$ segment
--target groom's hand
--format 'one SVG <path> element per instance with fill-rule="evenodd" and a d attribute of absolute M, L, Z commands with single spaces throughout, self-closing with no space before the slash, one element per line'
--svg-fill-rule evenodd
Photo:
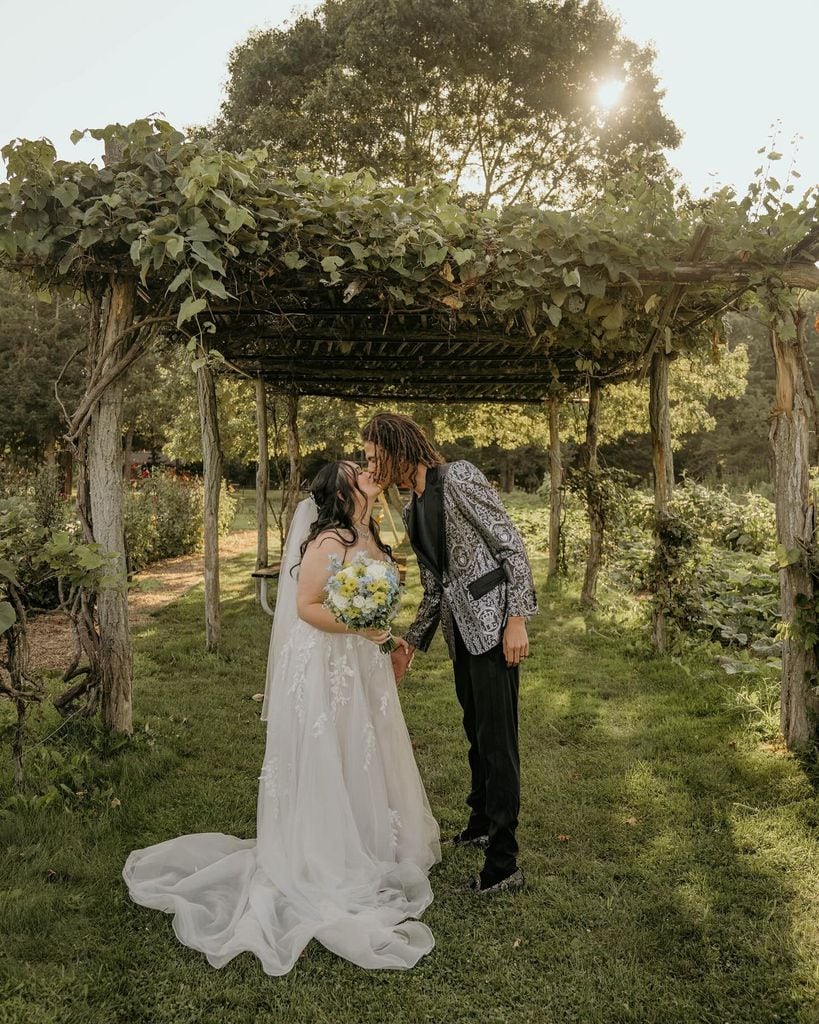
<path fill-rule="evenodd" d="M 401 680 L 408 670 L 414 656 L 415 650 L 404 638 L 398 637 L 394 637 L 395 640 L 398 645 L 391 654 L 393 669 L 397 685 Z"/>
<path fill-rule="evenodd" d="M 529 657 L 529 642 L 524 618 L 520 616 L 514 616 L 509 618 L 503 637 L 503 651 L 508 667 L 517 666 L 523 658 Z"/>

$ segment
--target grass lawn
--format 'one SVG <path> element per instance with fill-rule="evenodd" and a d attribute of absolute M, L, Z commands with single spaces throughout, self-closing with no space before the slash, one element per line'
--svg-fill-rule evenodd
<path fill-rule="evenodd" d="M 819 1021 L 819 803 L 796 761 L 764 743 L 728 709 L 728 682 L 705 652 L 678 659 L 655 659 L 646 648 L 625 596 L 619 609 L 598 615 L 580 614 L 574 585 L 549 590 L 542 561 L 537 561 L 542 613 L 532 625 L 533 653 L 524 670 L 521 697 L 523 796 L 520 841 L 529 884 L 525 892 L 478 904 L 461 883 L 480 864 L 477 853 L 447 849 L 432 877 L 435 901 L 424 917 L 436 936 L 437 948 L 410 973 L 364 972 L 312 943 L 289 977 L 269 979 L 249 954 L 218 972 L 175 940 L 168 916 L 130 904 L 119 873 L 129 850 L 187 832 L 217 831 L 254 836 L 256 789 L 264 738 L 252 694 L 262 689 L 270 623 L 252 599 L 250 554 L 224 563 L 224 649 L 219 657 L 204 655 L 201 587 L 161 611 L 136 637 L 136 741 L 114 755 L 99 741 L 89 767 L 81 763 L 88 730 L 72 722 L 49 744 L 73 786 L 94 775 L 74 809 L 19 802 L 0 817 L 0 1024 L 326 1024 L 383 1022 L 589 1024 L 723 1024 Z M 446 834 L 465 821 L 466 753 L 448 664 L 440 637 L 427 657 L 419 656 L 400 694 L 432 804 Z M 0 781 L 5 798 L 10 790 L 9 755 L 3 751 Z M 45 709 L 35 725 L 43 736 L 58 723 Z"/>

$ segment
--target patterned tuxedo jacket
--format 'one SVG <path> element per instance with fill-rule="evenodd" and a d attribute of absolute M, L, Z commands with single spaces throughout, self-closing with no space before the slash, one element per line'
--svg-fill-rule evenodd
<path fill-rule="evenodd" d="M 426 652 L 440 620 L 451 658 L 455 657 L 453 617 L 470 654 L 486 653 L 499 643 L 508 616 L 533 616 L 537 611 L 537 602 L 531 569 L 523 542 L 497 494 L 481 471 L 468 461 L 460 460 L 442 467 L 428 477 L 424 500 L 428 508 L 437 506 L 443 526 L 439 540 L 438 563 L 444 570 L 439 574 L 423 553 L 415 547 L 424 594 L 414 622 L 404 635 L 408 642 Z M 415 503 L 412 499 L 402 512 L 410 541 L 414 542 Z"/>

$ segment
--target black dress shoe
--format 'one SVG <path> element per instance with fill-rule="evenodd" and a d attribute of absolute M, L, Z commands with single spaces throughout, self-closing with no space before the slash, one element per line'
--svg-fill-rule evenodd
<path fill-rule="evenodd" d="M 502 879 L 488 886 L 482 886 L 481 881 L 481 876 L 477 875 L 472 878 L 468 884 L 468 888 L 472 890 L 476 895 L 481 897 L 493 895 L 497 893 L 509 891 L 516 891 L 522 889 L 525 884 L 525 878 L 522 868 L 518 868 L 516 871 Z"/>
<path fill-rule="evenodd" d="M 474 832 L 467 828 L 450 839 L 451 844 L 456 847 L 461 847 L 472 846 L 483 849 L 487 847 L 489 842 L 489 837 L 487 833 Z"/>

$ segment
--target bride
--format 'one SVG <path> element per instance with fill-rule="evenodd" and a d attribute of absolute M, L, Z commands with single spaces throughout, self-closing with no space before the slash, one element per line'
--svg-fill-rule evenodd
<path fill-rule="evenodd" d="M 130 853 L 122 873 L 134 902 L 172 914 L 174 931 L 181 942 L 204 953 L 212 967 L 221 968 L 242 951 L 254 952 L 268 975 L 286 974 L 312 937 L 333 952 L 365 968 L 409 968 L 434 947 L 430 928 L 416 920 L 433 899 L 427 873 L 440 858 L 439 832 L 420 778 L 398 699 L 390 656 L 378 650 L 386 635 L 373 630 L 351 633 L 322 605 L 332 554 L 344 562 L 361 552 L 378 559 L 390 559 L 390 548 L 382 543 L 370 511 L 381 489 L 351 461 L 327 464 L 316 476 L 310 497 L 299 504 L 284 548 L 270 649 L 262 720 L 267 722 L 266 750 L 260 776 L 256 839 L 242 839 L 216 832 L 186 835 Z"/>

